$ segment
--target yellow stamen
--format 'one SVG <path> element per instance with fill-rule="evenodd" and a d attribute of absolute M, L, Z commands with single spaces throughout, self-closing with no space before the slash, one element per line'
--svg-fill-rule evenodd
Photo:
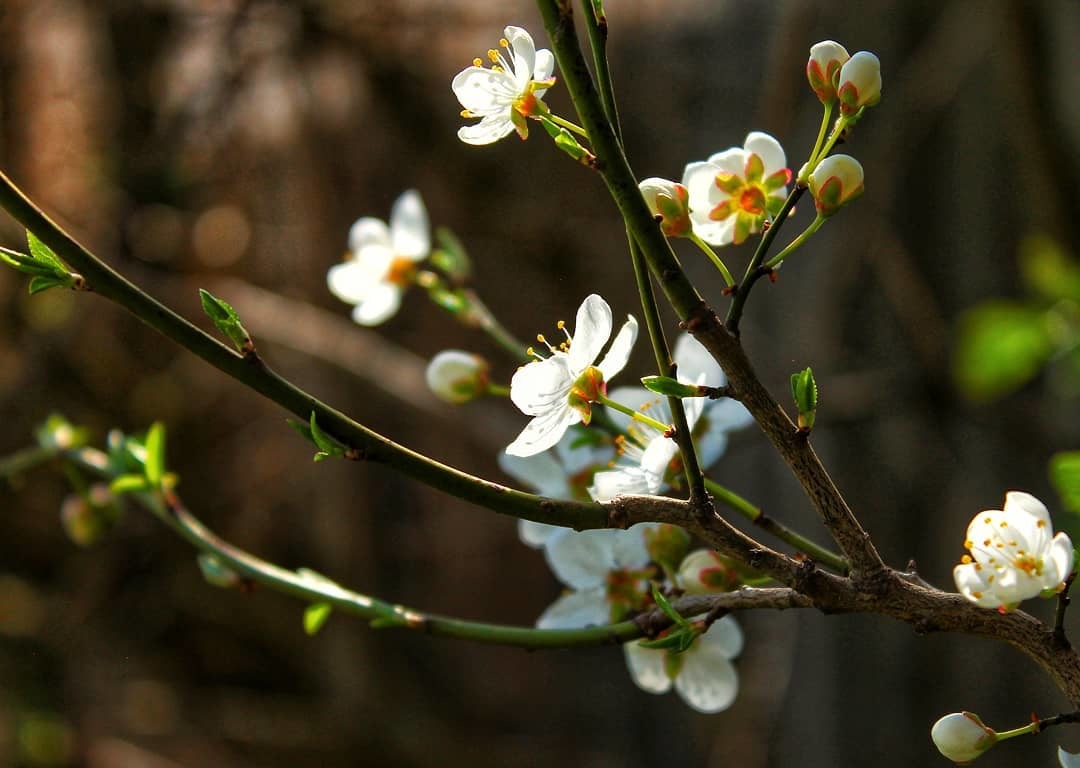
<path fill-rule="evenodd" d="M 477 57 L 473 59 L 473 65 L 477 67 L 481 67 L 483 63 L 481 58 Z"/>
<path fill-rule="evenodd" d="M 971 556 L 966 554 L 962 556 L 961 561 L 964 564 L 970 564 L 973 560 Z"/>
<path fill-rule="evenodd" d="M 508 48 L 509 47 L 509 43 L 508 42 L 505 38 L 501 38 L 499 41 L 499 45 L 504 48 Z"/>
<path fill-rule="evenodd" d="M 487 53 L 488 59 L 493 63 L 497 63 L 499 59 L 499 52 L 493 49 L 489 49 Z"/>

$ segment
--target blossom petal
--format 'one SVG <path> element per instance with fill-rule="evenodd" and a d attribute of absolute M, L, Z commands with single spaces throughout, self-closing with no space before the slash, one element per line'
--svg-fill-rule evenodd
<path fill-rule="evenodd" d="M 560 597 L 546 609 L 537 621 L 536 626 L 541 629 L 572 629 L 609 624 L 609 610 L 603 589 L 599 588 L 570 592 Z"/>
<path fill-rule="evenodd" d="M 709 244 L 720 246 L 728 245 L 734 242 L 737 218 L 736 216 L 730 216 L 720 221 L 709 220 L 704 222 L 692 219 L 694 232 Z"/>
<path fill-rule="evenodd" d="M 647 405 L 650 409 L 650 414 L 659 421 L 670 423 L 671 417 L 665 398 L 639 386 L 617 387 L 609 391 L 609 398 L 635 411 L 640 411 Z M 621 432 L 626 432 L 632 421 L 631 417 L 619 411 L 608 409 L 608 415 L 616 428 Z M 649 432 L 652 428 L 637 421 L 636 428 Z"/>
<path fill-rule="evenodd" d="M 515 98 L 519 95 L 514 78 L 506 72 L 475 66 L 471 66 L 460 72 L 454 77 L 451 86 L 455 95 L 464 109 L 479 116 L 487 116 L 502 112 L 509 121 L 509 111 Z"/>
<path fill-rule="evenodd" d="M 574 330 L 574 335 L 569 352 L 569 368 L 575 378 L 591 366 L 610 337 L 612 328 L 612 314 L 609 306 L 605 300 L 596 294 L 591 294 L 585 298 L 577 311 Z"/>
<path fill-rule="evenodd" d="M 705 161 L 696 161 L 689 164 L 685 167 L 681 184 L 688 189 L 690 211 L 706 216 L 708 212 L 711 190 L 715 189 L 715 179 L 720 170 L 716 165 Z"/>
<path fill-rule="evenodd" d="M 589 495 L 596 501 L 606 501 L 621 495 L 637 495 L 653 493 L 649 490 L 655 484 L 655 480 L 649 477 L 647 472 L 639 466 L 622 466 L 616 469 L 601 471 L 594 475 L 592 484 L 588 488 Z"/>
<path fill-rule="evenodd" d="M 588 441 L 580 442 L 579 434 L 568 432 L 564 438 L 556 447 L 556 452 L 562 464 L 564 472 L 564 477 L 576 475 L 588 469 L 607 465 L 614 453 L 614 446 L 609 443 L 596 444 Z"/>
<path fill-rule="evenodd" d="M 1071 753 L 1058 746 L 1058 758 L 1061 768 L 1080 768 L 1080 753 Z"/>
<path fill-rule="evenodd" d="M 953 570 L 954 580 L 959 591 L 964 597 L 982 607 L 991 608 L 996 608 L 1003 604 L 996 594 L 982 577 L 976 563 L 958 564 Z"/>
<path fill-rule="evenodd" d="M 663 484 L 663 478 L 670 463 L 678 452 L 678 447 L 674 440 L 661 435 L 651 440 L 645 450 L 640 463 L 643 470 L 654 479 L 654 485 L 646 493 L 654 494 L 660 491 Z"/>
<path fill-rule="evenodd" d="M 507 136 L 515 130 L 513 124 L 508 115 L 504 116 L 486 116 L 480 123 L 460 127 L 457 134 L 460 140 L 467 144 L 480 146 L 493 143 Z"/>
<path fill-rule="evenodd" d="M 720 366 L 712 357 L 706 348 L 690 334 L 686 333 L 680 335 L 676 342 L 673 352 L 672 357 L 678 368 L 677 372 L 679 381 L 701 384 L 712 387 L 724 386 L 727 382 L 726 376 Z M 705 376 L 704 381 L 698 381 L 701 375 Z"/>
<path fill-rule="evenodd" d="M 370 246 L 379 246 L 387 249 L 391 247 L 390 231 L 386 223 L 381 220 L 371 217 L 362 217 L 351 226 L 348 237 L 348 249 L 355 254 Z"/>
<path fill-rule="evenodd" d="M 651 559 L 646 547 L 645 533 L 660 526 L 656 523 L 638 523 L 624 531 L 611 531 L 616 535 L 613 540 L 612 549 L 613 558 L 617 566 L 621 568 L 638 569 L 642 568 L 649 563 Z"/>
<path fill-rule="evenodd" d="M 692 649 L 685 653 L 682 667 L 674 682 L 675 689 L 686 704 L 696 711 L 706 714 L 716 713 L 727 709 L 734 703 L 738 690 L 738 674 L 731 662 L 720 654 L 705 654 L 701 651 L 696 652 Z M 696 642 L 703 642 L 704 637 Z"/>
<path fill-rule="evenodd" d="M 546 359 L 529 363 L 519 368 L 511 378 L 510 399 L 524 414 L 538 416 L 557 406 L 569 407 L 567 399 L 573 380 L 565 354 L 557 353 Z"/>
<path fill-rule="evenodd" d="M 510 455 L 503 452 L 498 455 L 497 460 L 499 467 L 507 474 L 541 495 L 556 498 L 569 498 L 569 489 L 567 481 L 567 473 L 562 464 L 550 453 L 546 452 L 526 457 Z"/>
<path fill-rule="evenodd" d="M 514 77 L 519 94 L 524 92 L 533 76 L 536 57 L 535 44 L 530 34 L 524 28 L 513 26 L 507 26 L 504 30 L 504 36 L 512 50 Z"/>
<path fill-rule="evenodd" d="M 607 353 L 597 366 L 603 374 L 606 382 L 622 370 L 628 361 L 638 333 L 638 325 L 636 320 L 633 316 L 629 316 L 616 336 Z"/>
<path fill-rule="evenodd" d="M 518 535 L 520 540 L 526 545 L 534 549 L 538 549 L 544 546 L 554 533 L 566 529 L 562 527 L 533 521 L 523 520 L 518 520 Z"/>
<path fill-rule="evenodd" d="M 542 452 L 554 446 L 562 437 L 568 427 L 581 421 L 582 417 L 580 411 L 568 407 L 552 409 L 533 418 L 516 438 L 504 451 L 511 456 L 531 456 Z"/>
<path fill-rule="evenodd" d="M 400 307 L 402 292 L 401 288 L 396 285 L 388 283 L 378 283 L 369 290 L 362 301 L 354 307 L 352 314 L 353 320 L 359 324 L 367 326 L 372 326 L 380 324 L 395 314 Z"/>
<path fill-rule="evenodd" d="M 724 616 L 713 624 L 701 640 L 702 647 L 700 652 L 718 653 L 729 659 L 735 658 L 742 653 L 744 645 L 744 636 L 740 626 L 733 616 Z"/>
<path fill-rule="evenodd" d="M 739 147 L 733 147 L 708 157 L 708 162 L 717 167 L 717 173 L 728 173 L 743 178 L 745 173 L 745 168 L 748 155 L 744 149 Z"/>
<path fill-rule="evenodd" d="M 1053 539 L 1050 545 L 1048 556 L 1043 564 L 1046 569 L 1044 584 L 1047 589 L 1055 588 L 1069 576 L 1072 571 L 1074 562 L 1074 549 L 1070 537 L 1063 532 L 1059 532 Z"/>
<path fill-rule="evenodd" d="M 755 153 L 761 158 L 764 168 L 764 176 L 767 177 L 773 173 L 786 167 L 786 155 L 780 143 L 772 136 L 763 132 L 756 131 L 748 134 L 744 142 L 745 151 Z"/>
<path fill-rule="evenodd" d="M 391 246 L 396 256 L 408 258 L 416 262 L 424 259 L 430 251 L 430 228 L 426 209 L 419 194 L 414 190 L 408 190 L 397 199 L 391 212 L 390 225 Z"/>
<path fill-rule="evenodd" d="M 665 652 L 662 650 L 644 647 L 636 642 L 624 643 L 624 656 L 632 679 L 637 686 L 647 692 L 655 694 L 663 694 L 670 690 L 672 683 L 666 672 L 665 665 Z"/>
<path fill-rule="evenodd" d="M 551 570 L 561 582 L 574 589 L 584 589 L 603 586 L 608 572 L 616 567 L 613 551 L 617 535 L 626 532 L 600 529 L 577 532 L 568 530 L 555 534 L 548 540 L 545 555 Z"/>

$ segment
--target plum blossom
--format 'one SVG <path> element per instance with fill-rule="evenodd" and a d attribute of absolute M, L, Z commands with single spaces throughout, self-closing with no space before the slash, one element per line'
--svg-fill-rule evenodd
<path fill-rule="evenodd" d="M 861 164 L 853 157 L 843 154 L 828 156 L 820 162 L 809 177 L 808 185 L 813 196 L 818 213 L 827 217 L 835 213 L 843 206 L 863 193 L 864 189 L 864 173 Z"/>
<path fill-rule="evenodd" d="M 621 494 L 656 494 L 667 488 L 679 469 L 677 444 L 652 425 L 632 420 L 620 413 L 612 412 L 610 418 L 626 432 L 616 441 L 620 457 L 611 469 L 596 473 L 589 491 L 595 500 L 604 501 Z M 694 436 L 700 467 L 707 468 L 720 458 L 726 448 L 729 432 L 746 426 L 753 421 L 749 413 L 739 402 L 728 399 L 685 398 L 683 402 L 689 427 Z M 689 335 L 682 335 L 676 343 L 673 358 L 677 365 L 677 379 L 685 383 L 715 387 L 726 385 L 726 375 L 699 342 Z M 670 423 L 671 419 L 666 399 L 640 388 L 620 387 L 611 393 L 613 399 L 629 407 L 652 411 L 659 422 Z"/>
<path fill-rule="evenodd" d="M 777 214 L 783 205 L 792 176 L 791 170 L 787 168 L 784 150 L 776 139 L 764 132 L 751 132 L 746 138 L 743 147 L 733 147 L 713 155 L 706 161 L 689 163 L 685 168 L 682 183 L 688 189 L 693 229 L 703 240 L 714 245 L 741 244 L 751 234 L 761 231 L 764 222 Z"/>
<path fill-rule="evenodd" d="M 961 594 L 978 605 L 1003 611 L 1011 610 L 1022 601 L 1044 592 L 1058 590 L 1072 571 L 1074 555 L 1072 543 L 1067 534 L 1060 532 L 1054 535 L 1049 514 L 1043 502 L 1024 492 L 1012 491 L 1006 494 L 1003 510 L 987 510 L 976 515 L 968 526 L 964 546 L 970 551 L 954 569 L 954 579 Z"/>
<path fill-rule="evenodd" d="M 867 51 L 859 51 L 843 64 L 840 70 L 837 90 L 842 114 L 846 116 L 853 115 L 865 106 L 872 106 L 878 103 L 881 97 L 882 83 L 879 60 L 876 55 Z"/>
<path fill-rule="evenodd" d="M 499 453 L 498 464 L 502 470 L 540 495 L 560 499 L 573 499 L 586 501 L 590 499 L 586 489 L 596 471 L 605 468 L 614 455 L 614 448 L 609 440 L 599 442 L 585 438 L 580 427 L 569 430 L 551 450 L 525 457 Z M 523 543 L 533 548 L 541 548 L 556 531 L 568 530 L 554 525 L 519 519 L 518 534 Z"/>
<path fill-rule="evenodd" d="M 664 694 L 673 687 L 686 704 L 696 711 L 707 714 L 719 712 L 729 708 L 736 698 L 738 687 L 738 675 L 731 661 L 739 655 L 743 646 L 743 633 L 733 617 L 725 616 L 712 624 L 708 631 L 696 638 L 688 650 L 679 654 L 667 649 L 646 648 L 637 643 L 624 644 L 624 654 L 633 680 L 642 689 L 653 694 Z"/>
<path fill-rule="evenodd" d="M 942 717 L 932 726 L 931 737 L 939 752 L 948 759 L 959 764 L 968 764 L 997 743 L 998 738 L 995 732 L 983 724 L 978 716 L 969 712 L 955 712 Z"/>
<path fill-rule="evenodd" d="M 487 54 L 492 66 L 485 69 L 480 58 L 474 60 L 473 65 L 460 72 L 452 81 L 452 90 L 463 107 L 462 116 L 468 118 L 481 118 L 479 123 L 461 127 L 457 135 L 465 143 L 475 145 L 491 144 L 516 131 L 523 140 L 528 136 L 527 118 L 548 113 L 541 97 L 554 83 L 552 76 L 555 62 L 552 53 L 546 49 L 537 50 L 530 34 L 520 27 L 507 26 L 500 42 L 501 51 L 491 49 Z"/>
<path fill-rule="evenodd" d="M 349 232 L 349 251 L 344 262 L 331 267 L 327 275 L 328 289 L 339 299 L 354 305 L 352 317 L 359 324 L 369 326 L 380 324 L 391 317 L 399 308 L 403 291 L 410 285 L 416 273 L 418 263 L 426 258 L 431 250 L 428 217 L 423 203 L 416 190 L 408 190 L 397 199 L 392 209 L 389 226 L 379 219 L 365 216 L 354 223 Z"/>
<path fill-rule="evenodd" d="M 683 237 L 689 234 L 692 227 L 690 216 L 688 189 L 681 184 L 658 177 L 650 177 L 639 182 L 639 188 L 651 212 L 659 219 L 662 232 L 669 237 Z"/>
<path fill-rule="evenodd" d="M 570 629 L 620 622 L 629 614 L 645 607 L 648 599 L 648 579 L 654 574 L 643 533 L 656 525 L 645 523 L 623 530 L 606 529 L 577 532 L 567 529 L 558 530 L 547 541 L 545 555 L 551 569 L 558 579 L 570 589 L 547 608 L 537 621 L 537 627 L 543 629 Z"/>
<path fill-rule="evenodd" d="M 814 44 L 810 50 L 810 55 L 806 68 L 807 77 L 811 87 L 821 102 L 827 104 L 837 97 L 834 81 L 843 65 L 850 57 L 846 49 L 836 41 L 827 40 Z"/>
<path fill-rule="evenodd" d="M 443 350 L 435 355 L 430 361 L 425 371 L 425 380 L 430 390 L 442 400 L 451 404 L 464 404 L 486 393 L 489 386 L 489 364 L 485 359 L 475 354 L 460 350 Z"/>
<path fill-rule="evenodd" d="M 609 305 L 598 295 L 592 294 L 583 301 L 577 312 L 574 337 L 560 320 L 558 327 L 567 337 L 557 347 L 550 345 L 541 334 L 537 339 L 548 346 L 550 357 L 544 358 L 530 349 L 530 353 L 537 359 L 519 368 L 511 378 L 510 399 L 525 414 L 534 417 L 506 449 L 507 454 L 519 456 L 531 456 L 554 446 L 570 426 L 591 421 L 591 403 L 606 392 L 606 382 L 626 365 L 637 334 L 637 322 L 631 315 L 618 332 L 607 353 L 597 364 L 593 364 L 612 333 L 612 315 Z"/>

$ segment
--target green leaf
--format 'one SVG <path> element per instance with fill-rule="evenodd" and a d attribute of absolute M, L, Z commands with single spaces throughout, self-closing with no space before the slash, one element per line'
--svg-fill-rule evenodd
<path fill-rule="evenodd" d="M 286 423 L 291 427 L 306 440 L 314 445 L 316 445 L 310 426 L 306 423 L 292 418 L 288 418 Z"/>
<path fill-rule="evenodd" d="M 1019 303 L 1007 301 L 990 301 L 975 307 L 962 316 L 958 325 L 953 374 L 957 386 L 964 395 L 973 401 L 987 401 L 999 398 L 1019 388 L 1039 374 L 1053 350 L 1043 311 Z"/>
<path fill-rule="evenodd" d="M 254 351 L 254 345 L 250 336 L 242 324 L 238 315 L 231 305 L 224 301 L 215 297 L 203 288 L 199 290 L 203 310 L 214 323 L 218 330 L 229 339 L 240 352 L 249 353 Z"/>
<path fill-rule="evenodd" d="M 70 281 L 65 279 L 58 279 L 52 276 L 37 276 L 32 278 L 29 284 L 29 292 L 31 296 L 54 287 L 70 287 Z"/>
<path fill-rule="evenodd" d="M 811 369 L 808 367 L 802 371 L 791 375 L 791 385 L 792 395 L 798 411 L 798 425 L 800 430 L 808 431 L 813 427 L 816 417 L 816 411 L 818 404 L 818 388 Z"/>
<path fill-rule="evenodd" d="M 1050 478 L 1067 510 L 1074 514 L 1080 514 L 1080 451 L 1059 452 L 1051 457 L 1049 465 L 1049 472 Z"/>
<path fill-rule="evenodd" d="M 27 229 L 27 241 L 31 256 L 40 263 L 49 265 L 53 267 L 55 271 L 66 273 L 69 271 L 64 264 L 47 245 L 42 242 L 31 232 Z"/>
<path fill-rule="evenodd" d="M 316 419 L 315 412 L 312 411 L 309 424 L 312 440 L 320 450 L 314 455 L 314 461 L 318 462 L 330 457 L 336 457 L 344 455 L 345 451 L 344 448 L 322 430 L 318 425 Z"/>
<path fill-rule="evenodd" d="M 642 385 L 647 389 L 658 394 L 682 398 L 687 397 L 698 397 L 702 396 L 699 386 L 682 383 L 670 377 L 652 375 L 641 378 Z"/>
<path fill-rule="evenodd" d="M 145 476 L 149 484 L 155 488 L 160 488 L 165 475 L 165 428 L 163 422 L 154 422 L 148 430 L 145 441 L 146 456 L 145 463 Z"/>
<path fill-rule="evenodd" d="M 303 624 L 305 633 L 310 636 L 314 636 L 319 631 L 329 618 L 332 612 L 332 604 L 325 602 L 320 602 L 309 605 L 305 610 L 303 617 Z"/>
<path fill-rule="evenodd" d="M 151 487 L 146 477 L 142 475 L 132 474 L 126 474 L 115 478 L 111 482 L 109 486 L 110 492 L 115 495 L 120 495 L 125 493 L 142 492 L 148 491 Z"/>

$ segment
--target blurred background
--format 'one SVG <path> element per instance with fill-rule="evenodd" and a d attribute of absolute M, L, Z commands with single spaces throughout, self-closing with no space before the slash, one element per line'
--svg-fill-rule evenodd
<path fill-rule="evenodd" d="M 544 46 L 541 24 L 527 1 L 0 0 L 0 166 L 79 239 L 136 282 L 205 328 L 196 288 L 205 287 L 236 306 L 269 363 L 288 378 L 392 439 L 473 473 L 501 480 L 494 458 L 525 422 L 507 403 L 443 408 L 422 387 L 423 362 L 440 349 L 459 346 L 489 355 L 501 380 L 515 367 L 486 337 L 457 325 L 416 290 L 377 332 L 357 327 L 325 287 L 325 271 L 342 257 L 349 225 L 362 214 L 385 218 L 402 189 L 419 189 L 434 224 L 452 228 L 471 252 L 479 294 L 520 338 L 550 330 L 591 292 L 603 293 L 618 315 L 638 311 L 620 222 L 597 177 L 561 156 L 541 132 L 481 149 L 460 144 L 451 77 L 494 44 L 506 23 L 525 25 Z M 915 559 L 924 578 L 949 589 L 968 521 L 977 510 L 998 507 L 1006 489 L 1025 489 L 1047 501 L 1059 525 L 1069 525 L 1046 468 L 1054 452 L 1080 448 L 1075 303 L 1061 307 L 1080 236 L 1074 185 L 1080 177 L 1080 4 L 1066 0 L 920 0 L 609 3 L 610 51 L 629 156 L 638 176 L 681 177 L 683 167 L 765 129 L 781 140 L 796 171 L 812 145 L 821 112 L 802 75 L 809 45 L 826 38 L 880 55 L 885 94 L 844 147 L 864 164 L 867 193 L 794 256 L 777 284 L 759 284 L 744 322 L 744 342 L 767 386 L 786 403 L 789 373 L 812 364 L 823 395 L 813 442 L 890 565 Z M 106 768 L 416 766 L 945 766 L 927 735 L 938 715 L 967 708 L 1001 729 L 1071 708 L 1032 663 L 1002 644 L 955 636 L 917 636 L 908 626 L 871 616 L 824 617 L 812 611 L 739 616 L 747 636 L 737 703 L 721 715 L 698 716 L 676 699 L 639 692 L 615 649 L 535 654 L 373 629 L 338 615 L 313 639 L 303 635 L 300 603 L 271 593 L 218 591 L 202 582 L 190 547 L 134 507 L 104 540 L 83 549 L 66 538 L 58 514 L 68 488 L 60 472 L 39 468 L 0 487 L 0 765 Z M 0 270 L 0 456 L 31 444 L 33 428 L 55 409 L 102 438 L 111 427 L 137 432 L 158 418 L 169 425 L 169 461 L 189 508 L 229 541 L 289 568 L 310 566 L 348 586 L 423 609 L 494 622 L 529 624 L 560 592 L 541 555 L 517 542 L 514 523 L 370 465 L 311 461 L 312 449 L 284 424 L 286 415 L 95 296 L 51 291 L 30 299 L 21 276 Z M 741 433 L 713 473 L 774 515 L 825 541 L 811 506 L 760 434 Z M 1080 750 L 1080 733 L 1060 729 L 992 750 L 980 766 L 1051 766 L 1056 743 Z M 685 265 L 714 306 L 725 307 L 716 273 L 694 249 L 677 243 Z M 1036 329 L 1002 349 L 995 318 L 971 309 L 1010 306 Z M 0 213 L 0 245 L 21 248 L 24 232 Z M 956 355 L 993 370 L 986 376 L 953 377 Z M 751 244 L 723 254 L 737 274 L 751 257 Z M 562 86 L 546 99 L 556 113 L 574 117 Z M 632 362 L 643 376 L 650 356 L 641 344 Z M 1029 608 L 1045 619 L 1054 606 L 1035 601 Z M 804 204 L 790 236 L 811 219 Z"/>

